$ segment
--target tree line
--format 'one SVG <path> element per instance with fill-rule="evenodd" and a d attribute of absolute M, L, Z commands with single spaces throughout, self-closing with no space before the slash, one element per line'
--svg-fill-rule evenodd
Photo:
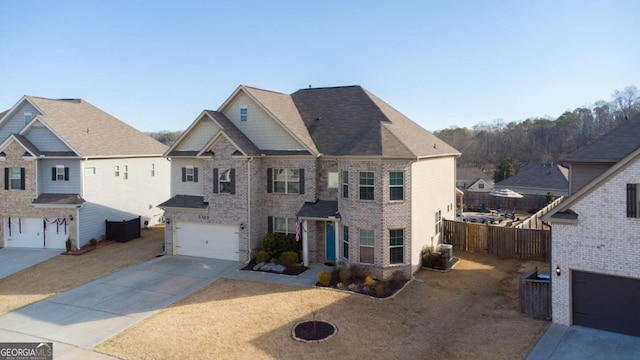
<path fill-rule="evenodd" d="M 584 106 L 564 113 L 555 119 L 542 117 L 531 118 L 518 122 L 514 121 L 507 123 L 500 118 L 490 123 L 479 123 L 470 129 L 465 127 L 454 127 L 434 132 L 434 134 L 460 151 L 462 155 L 458 160 L 458 167 L 477 167 L 490 174 L 497 168 L 514 166 L 516 172 L 526 164 L 534 162 L 557 162 L 577 149 L 640 114 L 640 94 L 635 86 L 628 86 L 621 90 L 615 90 L 610 101 L 598 101 L 589 106 Z"/>
<path fill-rule="evenodd" d="M 161 130 L 163 131 L 151 132 L 146 132 L 146 134 L 160 142 L 168 146 L 169 146 L 173 145 L 178 138 L 182 133 L 184 131 L 177 131 Z"/>

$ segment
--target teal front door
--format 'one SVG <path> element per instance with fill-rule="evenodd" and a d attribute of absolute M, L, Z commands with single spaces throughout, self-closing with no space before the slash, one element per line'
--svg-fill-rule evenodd
<path fill-rule="evenodd" d="M 328 223 L 326 227 L 325 245 L 326 249 L 326 261 L 335 261 L 336 259 L 335 231 L 333 223 Z"/>

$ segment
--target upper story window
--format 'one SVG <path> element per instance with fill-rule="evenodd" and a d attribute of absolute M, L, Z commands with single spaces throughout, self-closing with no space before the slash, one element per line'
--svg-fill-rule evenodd
<path fill-rule="evenodd" d="M 342 197 L 344 198 L 348 198 L 349 194 L 349 172 L 347 171 L 342 171 Z"/>
<path fill-rule="evenodd" d="M 479 189 L 484 189 L 485 187 L 486 186 L 482 183 L 481 183 L 478 185 Z"/>
<path fill-rule="evenodd" d="M 24 119 L 25 125 L 26 125 L 32 121 L 33 117 L 32 113 L 30 112 L 24 112 Z"/>
<path fill-rule="evenodd" d="M 123 174 L 123 179 L 128 179 L 129 171 L 128 165 L 124 165 Z"/>
<path fill-rule="evenodd" d="M 5 190 L 25 190 L 25 168 L 4 168 Z"/>
<path fill-rule="evenodd" d="M 182 182 L 193 182 L 197 183 L 198 181 L 198 168 L 193 166 L 185 166 L 187 167 L 182 167 Z"/>
<path fill-rule="evenodd" d="M 155 165 L 153 162 L 151 165 L 151 177 L 155 177 Z"/>
<path fill-rule="evenodd" d="M 242 122 L 246 122 L 248 119 L 248 108 L 243 106 L 244 107 L 240 107 L 240 121 Z"/>
<path fill-rule="evenodd" d="M 404 173 L 401 171 L 390 172 L 390 201 L 399 201 L 404 200 Z"/>
<path fill-rule="evenodd" d="M 304 194 L 304 169 L 282 168 L 267 168 L 267 192 L 294 194 Z"/>
<path fill-rule="evenodd" d="M 214 181 L 213 186 L 213 193 L 220 193 L 235 194 L 235 169 L 223 169 L 213 168 L 213 177 Z"/>
<path fill-rule="evenodd" d="M 435 233 L 437 234 L 441 232 L 442 228 L 442 221 L 441 210 L 440 210 L 435 213 Z"/>
<path fill-rule="evenodd" d="M 69 168 L 64 166 L 65 165 L 56 165 L 56 166 L 52 168 L 52 181 L 68 181 L 69 179 Z"/>
<path fill-rule="evenodd" d="M 360 200 L 374 200 L 374 172 L 359 172 L 359 196 Z"/>
<path fill-rule="evenodd" d="M 339 181 L 337 172 L 328 172 L 327 177 L 328 184 L 327 185 L 328 189 L 337 189 L 339 184 L 338 183 Z"/>
<path fill-rule="evenodd" d="M 84 170 L 85 175 L 95 175 L 96 173 L 96 168 L 94 167 L 85 167 L 85 172 Z"/>
<path fill-rule="evenodd" d="M 114 173 L 116 177 L 119 177 L 120 175 L 120 166 L 118 165 L 117 164 L 114 168 Z"/>

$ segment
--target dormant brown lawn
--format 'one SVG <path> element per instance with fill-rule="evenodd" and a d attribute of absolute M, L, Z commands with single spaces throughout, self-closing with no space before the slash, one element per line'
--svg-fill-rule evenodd
<path fill-rule="evenodd" d="M 58 255 L 46 261 L 11 275 L 0 280 L 0 315 L 4 314 L 78 286 L 151 259 L 162 252 L 164 236 L 164 227 L 160 226 L 141 231 L 142 237 L 125 243 L 115 243 L 78 256 L 66 255 Z"/>
<path fill-rule="evenodd" d="M 519 313 L 517 294 L 518 277 L 535 265 L 549 267 L 544 264 L 527 263 L 516 260 L 505 260 L 483 254 L 457 253 L 462 259 L 453 271 L 442 273 L 423 270 L 416 274 L 424 282 L 414 281 L 394 299 L 381 301 L 363 296 L 319 288 L 303 288 L 263 283 L 222 279 L 97 346 L 94 350 L 125 359 L 333 359 L 419 359 L 516 359 L 525 357 L 548 326 L 547 322 L 531 319 Z M 292 327 L 298 322 L 315 319 L 333 322 L 338 328 L 338 334 L 326 342 L 309 344 L 294 341 L 291 336 Z"/>

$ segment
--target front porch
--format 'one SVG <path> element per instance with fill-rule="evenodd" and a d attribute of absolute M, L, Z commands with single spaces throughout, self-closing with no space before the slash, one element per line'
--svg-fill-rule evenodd
<path fill-rule="evenodd" d="M 297 214 L 296 234 L 297 238 L 302 240 L 302 258 L 304 266 L 309 266 L 309 262 L 331 264 L 336 264 L 339 256 L 339 231 L 340 215 L 338 211 L 338 201 L 318 200 L 314 202 L 305 202 Z M 310 249 L 313 249 L 314 257 L 310 259 Z"/>

